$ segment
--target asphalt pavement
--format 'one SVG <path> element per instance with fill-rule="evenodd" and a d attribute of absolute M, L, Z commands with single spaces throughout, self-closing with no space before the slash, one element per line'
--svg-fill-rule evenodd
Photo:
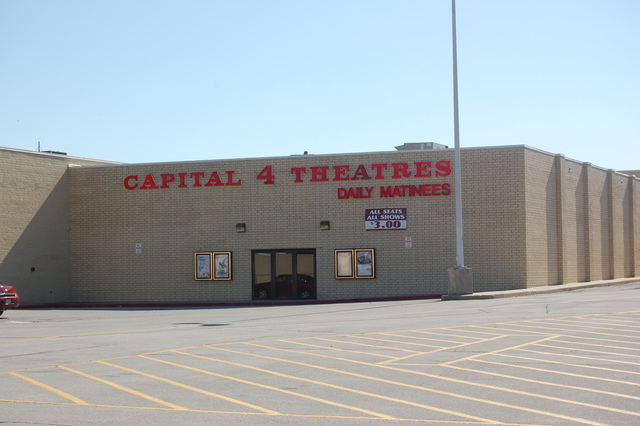
<path fill-rule="evenodd" d="M 422 300 L 250 307 L 50 309 L 9 310 L 0 319 L 0 423 L 10 425 L 212 425 L 383 425 L 414 424 L 451 425 L 471 424 L 564 425 L 634 425 L 640 423 L 640 280 L 566 285 L 534 290 L 464 295 L 458 301 Z"/>

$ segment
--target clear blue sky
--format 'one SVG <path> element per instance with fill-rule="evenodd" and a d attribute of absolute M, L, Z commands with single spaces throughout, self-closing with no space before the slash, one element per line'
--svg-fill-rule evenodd
<path fill-rule="evenodd" d="M 405 142 L 432 141 L 453 147 L 451 0 L 149 0 L 0 0 L 0 146 L 31 150 L 58 150 L 74 156 L 134 163 L 279 156 L 392 150 Z M 527 145 L 615 170 L 640 169 L 640 0 L 457 0 L 460 130 L 461 146 Z"/>

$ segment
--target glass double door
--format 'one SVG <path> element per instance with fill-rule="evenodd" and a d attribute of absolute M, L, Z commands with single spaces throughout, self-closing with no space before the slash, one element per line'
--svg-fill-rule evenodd
<path fill-rule="evenodd" d="M 287 250 L 253 250 L 252 255 L 253 281 L 253 300 L 307 299 L 316 299 L 315 249 L 289 249 Z"/>

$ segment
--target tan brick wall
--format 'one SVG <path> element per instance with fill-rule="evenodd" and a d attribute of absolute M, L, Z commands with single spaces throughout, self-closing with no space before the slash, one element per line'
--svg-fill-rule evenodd
<path fill-rule="evenodd" d="M 586 215 L 586 170 L 582 167 L 582 163 L 556 156 L 556 175 L 559 183 L 558 190 L 559 201 L 557 203 L 559 218 L 559 253 L 558 265 L 560 272 L 560 282 L 564 283 L 577 282 L 583 282 L 588 280 L 587 262 Z"/>
<path fill-rule="evenodd" d="M 241 302 L 251 300 L 252 249 L 316 249 L 318 300 L 437 295 L 448 291 L 447 269 L 456 266 L 453 150 L 416 151 L 126 165 L 112 165 L 102 162 L 11 150 L 0 150 L 2 197 L 8 207 L 2 211 L 0 280 L 19 285 L 26 304 L 83 303 L 142 303 Z M 475 292 L 510 289 L 637 275 L 640 237 L 638 179 L 523 146 L 462 149 L 465 265 L 473 269 Z M 376 279 L 334 279 L 334 249 L 375 248 Z M 193 253 L 202 251 L 232 251 L 232 281 L 194 281 Z M 365 231 L 365 208 L 407 208 L 409 229 L 400 231 Z M 169 188 L 127 190 L 122 183 L 128 175 L 137 175 L 139 187 L 150 173 L 160 187 L 162 174 L 204 172 L 203 186 L 178 188 L 178 176 Z M 452 174 L 443 176 L 417 177 L 393 179 L 393 163 L 433 162 L 451 161 Z M 449 183 L 451 195 L 381 198 L 380 187 Z M 333 181 L 334 166 L 349 165 L 351 176 L 362 164 L 372 179 Z M 338 199 L 338 188 L 373 187 L 372 198 Z M 204 186 L 210 174 L 215 171 L 226 182 L 229 170 L 241 185 Z M 312 167 L 328 167 L 329 181 L 311 182 Z M 272 167 L 276 184 L 267 185 L 257 177 L 266 166 Z M 296 183 L 292 168 L 305 167 L 304 182 Z M 372 164 L 387 164 L 378 180 Z M 320 231 L 320 220 L 332 223 L 330 231 Z M 236 233 L 235 224 L 246 223 L 247 233 Z M 68 162 L 85 165 L 68 169 Z M 410 236 L 411 248 L 404 246 Z"/>
<path fill-rule="evenodd" d="M 526 248 L 526 278 L 527 287 L 541 286 L 558 283 L 560 279 L 560 271 L 558 267 L 559 250 L 558 227 L 558 177 L 555 172 L 555 157 L 543 152 L 531 149 L 526 149 L 524 154 L 525 158 L 524 170 L 525 178 L 525 232 L 522 243 Z"/>
<path fill-rule="evenodd" d="M 72 279 L 74 302 L 175 302 L 245 301 L 251 298 L 251 249 L 316 248 L 317 256 L 318 300 L 441 294 L 447 291 L 446 269 L 455 265 L 455 209 L 453 192 L 449 196 L 380 198 L 380 186 L 449 183 L 454 190 L 453 173 L 446 177 L 391 179 L 393 163 L 453 160 L 453 150 L 439 151 L 310 156 L 241 160 L 83 168 L 71 171 L 72 235 Z M 614 268 L 629 270 L 630 259 L 612 263 L 611 249 L 621 240 L 608 231 L 624 221 L 626 201 L 618 196 L 606 200 L 616 191 L 604 170 L 522 146 L 462 150 L 465 264 L 474 270 L 474 291 L 502 290 L 604 278 Z M 170 188 L 127 191 L 121 183 L 127 175 L 152 175 L 159 180 L 159 174 L 216 170 L 223 179 L 229 169 L 243 182 L 241 186 Z M 376 251 L 376 280 L 335 280 L 334 275 L 334 249 L 373 247 Z M 193 280 L 193 253 L 199 251 L 233 251 L 233 281 L 197 282 Z M 406 231 L 364 231 L 364 209 L 392 207 L 407 208 L 409 225 Z M 311 182 L 311 167 L 329 167 L 330 176 L 335 165 L 350 165 L 352 173 L 362 163 L 373 177 L 372 164 L 389 164 L 383 179 Z M 338 187 L 374 187 L 371 199 L 337 200 Z M 266 185 L 256 177 L 266 165 L 272 166 L 276 184 Z M 307 168 L 303 183 L 295 183 L 291 170 L 298 167 Z M 246 234 L 235 233 L 235 224 L 243 221 L 247 226 Z M 319 221 L 330 220 L 331 231 L 319 231 Z M 404 248 L 405 237 L 412 237 L 412 248 Z M 142 244 L 142 254 L 135 254 L 135 244 Z M 625 236 L 625 227 L 615 232 Z"/>
<path fill-rule="evenodd" d="M 629 177 L 630 183 L 630 195 L 632 208 L 630 226 L 631 228 L 630 233 L 633 237 L 633 241 L 631 243 L 633 268 L 632 269 L 632 276 L 640 276 L 640 181 L 632 177 Z"/>
<path fill-rule="evenodd" d="M 634 273 L 634 263 L 633 259 L 634 251 L 632 248 L 633 242 L 632 216 L 632 198 L 631 191 L 633 183 L 627 176 L 615 172 L 612 176 L 614 216 L 612 226 L 614 243 L 614 270 L 615 278 L 632 277 Z"/>
<path fill-rule="evenodd" d="M 74 302 L 106 301 L 136 302 L 199 301 L 242 301 L 251 299 L 251 249 L 316 248 L 318 299 L 339 299 L 440 294 L 447 291 L 446 265 L 455 266 L 455 241 L 448 241 L 455 229 L 453 196 L 380 198 L 380 186 L 453 183 L 452 176 L 399 179 L 391 179 L 392 170 L 385 170 L 385 179 L 318 182 L 310 182 L 310 168 L 328 166 L 331 175 L 335 165 L 350 165 L 353 173 L 359 164 L 365 165 L 373 178 L 370 164 L 402 162 L 452 160 L 452 152 L 445 151 L 416 155 L 412 153 L 290 157 L 235 161 L 217 161 L 71 169 L 72 250 L 71 255 Z M 171 188 L 126 190 L 122 184 L 126 176 L 169 173 L 218 171 L 222 178 L 231 169 L 242 182 L 241 186 Z M 336 280 L 334 276 L 334 250 L 342 248 L 374 248 L 376 252 L 376 279 Z M 193 281 L 193 253 L 199 251 L 232 251 L 233 281 Z M 366 208 L 407 208 L 409 225 L 406 231 L 365 231 L 364 214 Z M 373 198 L 337 200 L 338 187 L 374 187 Z M 276 183 L 268 186 L 255 177 L 268 165 L 273 167 Z M 295 183 L 291 168 L 307 167 L 303 183 Z M 246 223 L 247 233 L 235 233 L 235 223 Z M 331 231 L 321 231 L 319 225 L 324 219 L 331 222 Z M 413 248 L 405 248 L 405 236 L 411 236 Z M 142 244 L 142 254 L 135 254 L 135 244 Z"/>
<path fill-rule="evenodd" d="M 61 303 L 70 300 L 69 283 L 69 240 L 68 236 L 69 224 L 68 181 L 67 169 L 69 163 L 80 164 L 103 164 L 104 162 L 73 158 L 60 155 L 0 148 L 0 283 L 16 285 L 23 305 Z"/>
<path fill-rule="evenodd" d="M 71 259 L 74 302 L 117 301 L 124 303 L 182 301 L 242 301 L 251 299 L 251 249 L 316 248 L 317 254 L 318 300 L 443 294 L 448 290 L 447 269 L 456 265 L 454 188 L 453 173 L 446 177 L 392 179 L 392 163 L 453 161 L 453 150 L 439 151 L 311 156 L 224 161 L 139 165 L 75 169 L 71 171 L 72 241 Z M 474 269 L 475 291 L 526 287 L 524 183 L 524 146 L 463 150 L 463 199 L 466 265 Z M 222 177 L 230 169 L 243 181 L 242 186 L 171 188 L 126 191 L 122 183 L 126 176 L 152 174 L 157 180 L 162 173 L 205 171 L 207 175 L 215 169 Z M 376 252 L 376 279 L 336 280 L 334 276 L 334 249 L 374 248 Z M 199 251 L 233 251 L 233 281 L 193 281 L 193 253 Z M 383 179 L 318 182 L 310 182 L 311 168 L 328 166 L 331 175 L 334 166 L 349 165 L 352 173 L 362 163 L 374 177 L 370 165 L 389 164 Z M 408 209 L 408 229 L 404 231 L 364 231 L 364 209 L 396 207 Z M 380 186 L 435 184 L 449 183 L 452 193 L 448 196 L 380 198 Z M 371 199 L 337 199 L 338 187 L 374 187 Z M 268 185 L 255 178 L 267 164 L 272 166 L 276 184 Z M 306 167 L 303 183 L 295 183 L 291 169 Z M 318 224 L 325 219 L 331 222 L 331 231 L 321 231 Z M 235 233 L 235 224 L 241 222 L 248 226 L 245 234 Z M 405 247 L 405 237 L 411 237 L 412 248 Z M 135 244 L 142 245 L 142 254 L 135 254 Z"/>
<path fill-rule="evenodd" d="M 589 225 L 591 240 L 591 269 L 590 280 L 611 279 L 610 256 L 609 223 L 610 211 L 609 213 L 608 178 L 606 170 L 594 168 L 590 171 L 589 184 L 589 213 L 590 221 Z"/>
<path fill-rule="evenodd" d="M 639 215 L 634 196 L 640 181 L 636 178 L 565 158 L 561 155 L 555 156 L 530 148 L 526 152 L 527 233 L 527 253 L 528 287 L 637 276 L 638 242 L 636 225 Z"/>
<path fill-rule="evenodd" d="M 524 182 L 525 176 L 523 169 L 524 155 L 524 146 L 489 148 L 462 150 L 461 155 L 463 170 L 462 186 L 465 265 L 473 269 L 474 291 L 481 291 L 526 288 L 525 238 L 526 226 Z M 455 239 L 455 227 L 452 232 Z"/>

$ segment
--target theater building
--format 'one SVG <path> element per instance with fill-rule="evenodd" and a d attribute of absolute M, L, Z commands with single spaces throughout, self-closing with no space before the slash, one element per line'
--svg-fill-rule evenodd
<path fill-rule="evenodd" d="M 384 152 L 139 164 L 126 164 L 77 158 L 60 153 L 0 148 L 0 283 L 17 286 L 24 306 L 104 305 L 181 305 L 365 300 L 432 297 L 448 293 L 448 269 L 456 266 L 454 151 L 435 143 L 404 144 L 394 151 Z M 640 182 L 637 177 L 520 145 L 461 149 L 465 265 L 473 270 L 473 292 L 515 289 L 640 276 Z"/>

